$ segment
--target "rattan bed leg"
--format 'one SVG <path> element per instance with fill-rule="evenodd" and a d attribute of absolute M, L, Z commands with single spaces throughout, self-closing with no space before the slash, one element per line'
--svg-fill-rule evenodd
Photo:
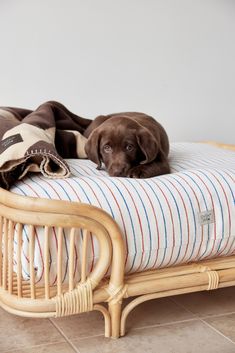
<path fill-rule="evenodd" d="M 105 323 L 105 337 L 110 338 L 111 334 L 111 324 L 110 315 L 107 309 L 103 306 L 99 304 L 95 304 L 97 305 L 94 305 L 93 309 L 101 312 L 103 315 Z"/>
<path fill-rule="evenodd" d="M 120 331 L 121 313 L 122 301 L 119 301 L 114 303 L 110 302 L 109 305 L 109 311 L 111 318 L 111 337 L 114 338 L 119 338 L 120 336 Z"/>

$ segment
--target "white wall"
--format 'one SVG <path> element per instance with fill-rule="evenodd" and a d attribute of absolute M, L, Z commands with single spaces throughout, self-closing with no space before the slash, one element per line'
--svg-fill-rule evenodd
<path fill-rule="evenodd" d="M 130 110 L 143 111 L 156 117 L 166 128 L 172 141 L 188 141 L 209 139 L 235 143 L 235 0 L 65 0 L 0 0 L 0 105 L 22 106 L 34 108 L 46 100 L 55 99 L 60 101 L 78 114 L 88 117 L 94 117 L 99 114 Z"/>

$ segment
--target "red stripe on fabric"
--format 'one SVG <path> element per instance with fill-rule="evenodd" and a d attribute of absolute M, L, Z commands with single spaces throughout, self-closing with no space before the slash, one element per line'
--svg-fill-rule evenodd
<path fill-rule="evenodd" d="M 38 178 L 44 182 L 55 192 L 58 197 L 59 200 L 61 200 L 61 198 L 57 191 L 49 182 L 42 178 L 43 177 L 38 176 Z"/>
<path fill-rule="evenodd" d="M 172 259 L 174 249 L 175 245 L 175 228 L 174 223 L 173 216 L 169 201 L 162 189 L 155 180 L 152 180 L 154 183 L 160 190 L 164 197 L 169 209 L 170 215 L 172 225 L 172 229 L 173 235 L 172 233 L 173 245 L 171 254 L 170 259 L 166 265 L 164 266 L 168 266 Z M 167 233 L 166 236 L 167 238 Z"/>
<path fill-rule="evenodd" d="M 58 244 L 56 232 L 54 227 L 52 227 L 52 230 L 54 237 L 56 245 L 56 254 L 58 254 Z M 53 286 L 56 282 L 57 280 L 57 275 L 56 273 L 55 278 L 53 282 Z"/>
<path fill-rule="evenodd" d="M 235 253 L 235 251 L 231 252 L 233 250 L 231 250 L 233 246 L 234 241 L 230 246 L 228 252 L 227 251 L 226 256 L 230 255 Z M 222 171 L 234 182 L 235 182 L 235 179 L 226 171 Z"/>
<path fill-rule="evenodd" d="M 76 244 L 74 244 L 75 257 L 75 261 L 74 272 L 73 277 L 75 278 L 76 273 L 77 269 L 78 255 L 77 256 L 78 252 Z M 75 188 L 65 179 L 64 180 L 64 181 L 73 191 L 77 198 L 78 202 L 81 202 L 81 200 Z"/>
<path fill-rule="evenodd" d="M 129 251 L 127 239 L 127 235 L 126 226 L 124 220 L 122 211 L 118 202 L 113 192 L 106 182 L 104 181 L 102 177 L 99 177 L 99 179 L 108 189 L 112 195 L 113 199 L 115 202 L 119 210 L 119 211 L 122 221 L 124 232 L 126 248 L 126 252 L 125 267 L 127 262 Z"/>
<path fill-rule="evenodd" d="M 139 183 L 139 184 L 144 191 L 151 205 L 152 210 L 154 215 L 155 221 L 157 232 L 157 249 L 156 258 L 154 262 L 153 266 L 150 267 L 150 269 L 151 269 L 155 268 L 158 258 L 158 254 L 160 246 L 160 239 L 158 223 L 157 218 L 155 213 L 154 208 L 152 201 L 149 196 L 146 190 L 142 184 L 143 183 Z"/>
<path fill-rule="evenodd" d="M 190 184 L 182 175 L 179 175 L 177 176 L 181 178 L 185 181 L 192 191 L 196 199 L 198 206 L 199 212 L 201 212 L 201 208 L 197 195 L 194 190 Z M 194 259 L 198 259 L 200 256 L 201 247 L 203 243 L 204 239 L 204 230 L 202 226 L 201 228 L 201 240 L 198 250 L 197 254 Z"/>
<path fill-rule="evenodd" d="M 28 263 L 29 263 L 29 259 L 27 255 L 27 253 L 26 255 L 23 247 L 22 248 L 22 253 L 24 257 L 27 262 Z M 16 231 L 15 227 L 16 229 L 16 223 L 14 226 L 14 235 Z M 28 271 L 27 273 L 29 274 Z M 24 235 L 23 236 L 24 238 Z M 14 253 L 15 255 L 15 252 Z"/>
<path fill-rule="evenodd" d="M 211 173 L 220 185 L 225 197 L 228 210 L 229 226 L 229 238 L 231 235 L 231 216 L 229 204 L 227 196 L 225 190 L 223 186 L 217 177 L 211 172 Z M 218 252 L 217 255 L 220 256 L 223 251 L 225 251 L 226 248 L 228 244 L 230 239 L 228 238 L 226 243 L 223 249 Z"/>
<path fill-rule="evenodd" d="M 235 182 L 235 180 L 230 174 L 229 175 L 227 171 L 223 172 L 234 182 Z"/>
<path fill-rule="evenodd" d="M 36 283 L 39 283 L 43 277 L 44 273 L 44 260 L 41 248 L 39 239 L 36 227 L 34 227 L 34 229 L 38 245 L 39 245 L 40 256 L 42 261 L 42 272 L 40 277 Z"/>
<path fill-rule="evenodd" d="M 77 255 L 78 253 L 76 244 L 74 244 L 75 260 L 74 272 L 73 277 L 75 278 L 76 273 L 77 269 L 77 265 L 78 255 Z M 68 181 L 69 180 L 63 179 L 63 182 L 67 184 L 72 190 L 76 196 L 79 203 L 81 200 L 76 190 Z M 61 200 L 61 198 L 57 191 L 50 183 L 45 180 L 41 178 L 39 179 L 41 179 L 52 189 L 54 190 L 60 200 Z M 57 236 L 55 232 L 56 243 L 57 245 Z M 57 276 L 53 283 L 54 284 L 56 282 Z M 65 237 L 65 241 L 67 242 L 67 237 Z M 56 245 L 56 247 L 58 253 L 58 248 Z M 65 275 L 66 277 L 66 274 Z"/>
<path fill-rule="evenodd" d="M 75 176 L 75 178 L 77 178 L 86 177 L 84 176 L 86 175 L 91 176 L 95 175 L 94 174 L 89 172 L 87 172 L 87 168 L 89 170 L 92 168 L 88 166 L 83 166 L 74 164 L 72 167 L 77 171 L 77 169 L 73 166 L 75 165 L 77 165 L 75 166 L 82 170 L 84 170 L 82 171 L 86 174 L 84 175 Z"/>
<path fill-rule="evenodd" d="M 189 244 L 189 235 L 190 231 L 189 220 L 187 209 L 183 198 L 181 193 L 177 187 L 168 179 L 168 181 L 175 189 L 179 195 L 183 204 L 184 209 L 186 217 L 187 227 L 188 239 L 185 251 L 185 253 L 181 261 L 183 262 L 187 253 Z"/>
<path fill-rule="evenodd" d="M 42 263 L 42 272 L 40 277 L 36 283 L 40 282 L 43 276 L 44 272 L 44 262 L 41 246 L 38 235 L 36 227 L 34 225 L 34 230 L 38 246 L 39 250 Z M 37 193 L 35 189 L 31 187 L 32 186 L 26 183 L 26 182 L 22 180 L 22 183 L 29 187 L 35 194 L 38 197 L 40 197 Z"/>
<path fill-rule="evenodd" d="M 89 188 L 92 192 L 98 203 L 100 207 L 101 209 L 102 207 L 102 206 L 96 194 L 93 189 L 88 182 L 84 179 L 86 177 L 80 177 L 81 181 L 82 179 L 83 181 Z"/>
<path fill-rule="evenodd" d="M 49 188 L 50 188 L 55 192 L 59 199 L 60 201 L 61 199 L 61 198 L 58 192 L 57 191 L 48 181 L 43 178 L 39 176 L 38 177 L 38 178 L 47 184 Z M 57 235 L 55 230 L 54 227 L 52 227 L 55 240 L 56 244 L 56 248 L 57 254 L 58 256 L 58 246 Z M 53 282 L 52 280 L 53 284 L 55 284 L 57 280 L 57 273 Z M 38 197 L 40 197 L 39 195 Z M 44 268 L 43 269 L 44 271 Z"/>
<path fill-rule="evenodd" d="M 210 257 L 214 250 L 216 239 L 216 223 L 215 214 L 214 210 L 215 210 L 213 198 L 211 193 L 208 187 L 201 177 L 195 172 L 191 171 L 191 173 L 195 175 L 199 178 L 206 188 L 211 199 L 213 209 L 214 221 L 215 219 L 214 226 L 214 235 L 213 244 L 212 248 L 210 252 L 205 258 L 206 258 Z"/>
<path fill-rule="evenodd" d="M 142 245 L 141 258 L 140 263 L 137 269 L 136 270 L 137 273 L 141 267 L 141 266 L 143 262 L 143 257 L 145 249 L 144 240 L 143 229 L 141 219 L 135 202 L 130 192 L 124 183 L 120 180 L 119 180 L 120 182 L 124 187 L 130 196 L 134 206 L 138 219 L 140 227 L 142 241 Z M 134 265 L 133 266 L 134 268 Z"/>
<path fill-rule="evenodd" d="M 94 259 L 95 261 L 94 256 L 95 258 L 94 253 L 94 242 L 92 234 L 90 232 L 91 243 L 92 251 L 93 257 L 92 255 L 92 260 L 90 270 L 91 273 L 94 267 Z"/>
<path fill-rule="evenodd" d="M 78 201 L 81 202 L 81 200 L 75 188 L 65 179 L 63 181 L 71 188 L 76 196 Z"/>
<path fill-rule="evenodd" d="M 94 244 L 93 235 L 91 235 L 91 239 L 92 251 L 92 260 L 90 270 L 89 272 L 92 272 L 94 265 L 95 256 L 94 251 Z M 94 195 L 100 207 L 101 208 L 102 208 L 101 204 L 97 196 L 92 188 L 86 180 L 84 180 L 84 177 L 80 177 L 81 180 L 83 180 L 83 182 L 87 185 Z"/>
<path fill-rule="evenodd" d="M 94 251 L 94 242 L 93 237 L 94 236 L 90 235 L 91 240 L 92 252 L 93 253 L 92 258 L 91 264 L 89 272 L 91 272 L 93 270 L 95 258 Z M 84 178 L 86 177 L 84 176 L 80 176 L 75 178 L 79 178 L 85 182 L 88 186 L 94 195 L 100 207 L 101 208 L 102 208 L 101 204 L 96 194 L 92 188 L 89 184 Z M 87 169 L 90 169 L 88 168 L 90 167 L 86 168 L 87 167 L 85 166 L 86 169 L 85 170 L 84 171 L 84 166 L 80 166 L 78 167 L 89 176 L 90 176 L 93 174 L 89 174 L 86 170 Z"/>
<path fill-rule="evenodd" d="M 74 279 L 75 277 L 78 265 L 78 254 L 76 244 L 74 248 L 75 252 L 75 263 L 73 277 Z"/>
<path fill-rule="evenodd" d="M 235 182 L 235 178 L 234 178 L 226 171 L 224 171 L 225 174 L 234 182 Z M 235 251 L 231 252 L 231 249 L 233 245 L 233 243 L 232 243 L 227 253 L 226 254 L 226 255 L 230 254 L 234 254 L 235 252 Z"/>

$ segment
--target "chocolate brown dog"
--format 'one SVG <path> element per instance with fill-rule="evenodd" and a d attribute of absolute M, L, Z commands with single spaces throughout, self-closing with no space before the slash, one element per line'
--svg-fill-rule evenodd
<path fill-rule="evenodd" d="M 110 176 L 138 178 L 147 178 L 164 174 L 170 173 L 170 169 L 168 161 L 169 145 L 168 137 L 163 127 L 154 119 L 146 114 L 134 112 L 129 112 L 125 113 L 121 113 L 104 116 L 99 116 L 88 126 L 83 135 L 88 138 L 85 148 L 88 158 L 97 164 L 99 170 L 103 162 Z"/>

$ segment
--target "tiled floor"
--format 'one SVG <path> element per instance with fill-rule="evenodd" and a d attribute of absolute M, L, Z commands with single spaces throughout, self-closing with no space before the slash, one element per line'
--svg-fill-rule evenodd
<path fill-rule="evenodd" d="M 9 314 L 0 309 L 0 353 L 70 353 L 74 352 L 87 353 L 125 353 L 129 352 L 142 353 L 235 353 L 235 287 L 209 292 L 197 293 L 147 302 L 136 308 L 128 318 L 127 331 L 126 337 L 116 340 L 103 338 L 103 320 L 100 313 L 96 312 L 66 318 L 49 320 L 45 319 L 30 319 L 17 317 Z"/>

